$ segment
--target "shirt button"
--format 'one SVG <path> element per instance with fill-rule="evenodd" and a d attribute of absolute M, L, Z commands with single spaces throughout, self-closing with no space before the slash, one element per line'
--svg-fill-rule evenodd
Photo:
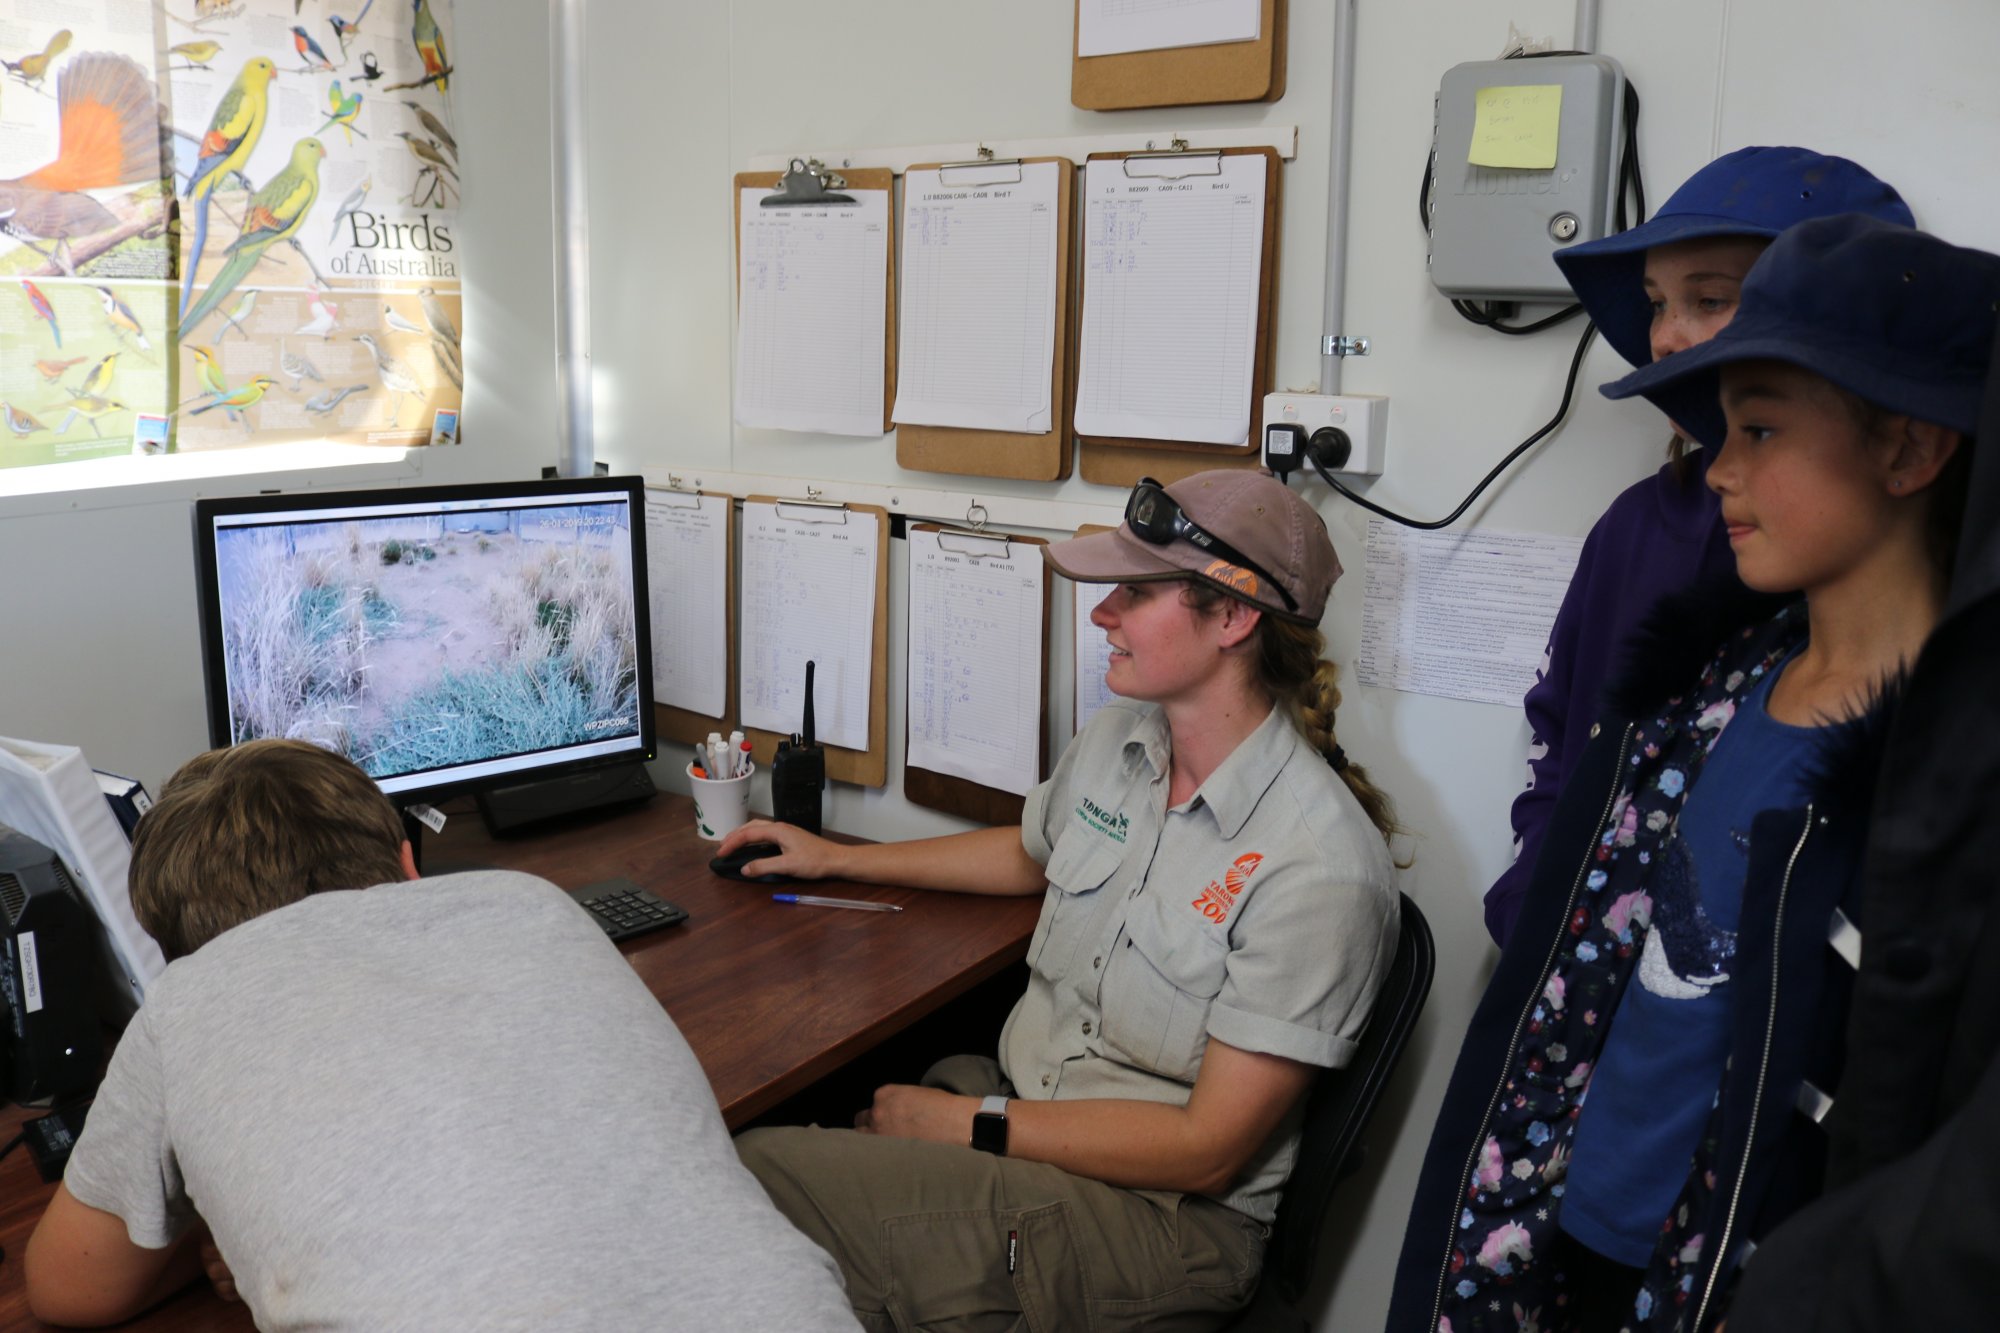
<path fill-rule="evenodd" d="M 1041 1076 L 1041 1085 L 1045 1087 L 1049 1087 L 1052 1081 L 1052 1076 L 1046 1073 Z"/>
<path fill-rule="evenodd" d="M 1085 1020 L 1082 1024 L 1082 1033 L 1087 1036 L 1092 1033 L 1092 1023 Z"/>
<path fill-rule="evenodd" d="M 1594 739 L 1601 733 L 1601 724 L 1593 723 L 1588 734 L 1590 739 Z"/>
<path fill-rule="evenodd" d="M 1103 961 L 1101 954 L 1100 956 L 1094 957 L 1092 965 L 1094 969 L 1100 968 Z"/>

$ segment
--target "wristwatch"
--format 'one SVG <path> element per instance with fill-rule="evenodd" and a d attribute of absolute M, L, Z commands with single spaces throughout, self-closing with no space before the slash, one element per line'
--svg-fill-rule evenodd
<path fill-rule="evenodd" d="M 1008 1100 L 1005 1096 L 993 1095 L 984 1098 L 973 1119 L 971 1148 L 1004 1157 L 1007 1153 L 1008 1131 L 1007 1112 Z"/>

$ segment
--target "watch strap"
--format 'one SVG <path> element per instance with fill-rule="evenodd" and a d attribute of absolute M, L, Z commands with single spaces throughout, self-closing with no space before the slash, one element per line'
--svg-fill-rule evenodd
<path fill-rule="evenodd" d="M 1006 1155 L 1008 1134 L 1007 1115 L 1008 1097 L 997 1095 L 984 1097 L 973 1119 L 971 1146 L 976 1149 L 1002 1156 Z"/>

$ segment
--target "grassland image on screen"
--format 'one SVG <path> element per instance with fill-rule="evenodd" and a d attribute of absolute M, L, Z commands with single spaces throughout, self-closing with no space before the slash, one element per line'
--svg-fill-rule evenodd
<path fill-rule="evenodd" d="M 273 736 L 305 739 L 344 753 L 379 780 L 640 734 L 629 510 L 623 504 L 573 504 L 506 509 L 433 510 L 390 517 L 223 528 L 215 534 L 231 743 Z"/>

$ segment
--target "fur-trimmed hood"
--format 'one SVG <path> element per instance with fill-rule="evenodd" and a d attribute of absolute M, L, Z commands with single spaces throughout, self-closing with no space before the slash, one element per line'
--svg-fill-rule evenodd
<path fill-rule="evenodd" d="M 1620 667 L 1607 684 L 1604 703 L 1613 716 L 1632 719 L 1658 710 L 1670 697 L 1684 693 L 1725 642 L 1795 606 L 1804 614 L 1802 597 L 1753 592 L 1732 576 L 1663 598 L 1626 644 Z M 1872 810 L 1877 778 L 1907 671 L 1881 682 L 1861 715 L 1822 729 L 1805 785 L 1817 809 L 1836 817 L 1865 820 Z"/>

